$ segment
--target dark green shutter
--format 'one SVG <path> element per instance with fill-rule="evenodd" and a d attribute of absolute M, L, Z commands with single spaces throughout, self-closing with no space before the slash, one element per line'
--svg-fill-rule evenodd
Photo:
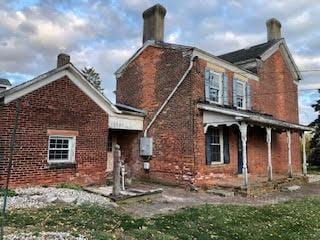
<path fill-rule="evenodd" d="M 205 135 L 205 140 L 206 162 L 207 165 L 211 165 L 212 154 L 211 149 L 211 131 L 210 126 L 207 130 L 207 133 Z"/>
<path fill-rule="evenodd" d="M 228 127 L 224 127 L 223 130 L 223 144 L 224 158 L 224 162 L 225 164 L 229 164 L 230 162 L 229 145 L 229 129 Z"/>
<path fill-rule="evenodd" d="M 252 105 L 251 94 L 251 87 L 247 82 L 246 87 L 246 101 L 247 109 L 250 110 L 252 109 Z"/>
<path fill-rule="evenodd" d="M 222 101 L 224 105 L 229 105 L 228 94 L 228 78 L 227 73 L 223 73 L 223 79 L 222 77 L 223 81 L 223 101 Z"/>
<path fill-rule="evenodd" d="M 233 87 L 232 91 L 233 95 L 233 106 L 236 107 L 237 107 L 237 94 L 236 96 L 237 92 L 237 88 L 236 90 L 237 86 L 237 79 L 234 78 L 233 81 Z"/>
<path fill-rule="evenodd" d="M 205 72 L 205 100 L 208 101 L 210 100 L 210 70 L 206 69 Z"/>

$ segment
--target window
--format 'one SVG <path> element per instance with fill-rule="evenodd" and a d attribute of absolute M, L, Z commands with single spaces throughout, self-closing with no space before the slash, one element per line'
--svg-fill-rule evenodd
<path fill-rule="evenodd" d="M 51 163 L 55 163 L 74 162 L 75 160 L 75 137 L 50 136 L 49 139 L 48 158 L 48 162 Z"/>
<path fill-rule="evenodd" d="M 211 71 L 207 70 L 206 73 L 206 87 L 208 92 L 206 94 L 207 101 L 209 101 L 217 103 L 221 103 L 222 97 L 222 78 L 220 73 L 218 73 Z"/>
<path fill-rule="evenodd" d="M 245 106 L 245 83 L 240 81 L 237 81 L 236 84 L 236 106 L 239 108 L 245 108 L 246 104 Z"/>
<path fill-rule="evenodd" d="M 108 147 L 108 152 L 112 152 L 113 148 L 112 139 L 112 135 L 110 132 L 108 135 L 108 144 L 107 149 Z"/>
<path fill-rule="evenodd" d="M 212 164 L 223 163 L 224 158 L 223 149 L 223 129 L 219 128 L 209 127 L 207 131 L 206 136 L 207 160 L 207 164 Z"/>

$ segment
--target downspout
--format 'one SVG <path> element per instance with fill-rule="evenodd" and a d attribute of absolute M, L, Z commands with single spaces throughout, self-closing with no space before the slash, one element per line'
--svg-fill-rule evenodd
<path fill-rule="evenodd" d="M 147 133 L 150 128 L 162 111 L 173 96 L 177 90 L 183 82 L 188 74 L 191 70 L 193 66 L 193 63 L 195 59 L 197 56 L 194 55 L 194 53 L 193 51 L 190 60 L 188 69 L 185 72 L 182 77 L 177 84 L 170 94 L 163 103 L 154 116 L 144 131 L 144 137 L 147 137 Z"/>

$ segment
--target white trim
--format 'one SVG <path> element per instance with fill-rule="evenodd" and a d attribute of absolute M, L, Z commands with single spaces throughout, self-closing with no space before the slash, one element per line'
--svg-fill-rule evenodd
<path fill-rule="evenodd" d="M 259 81 L 259 76 L 258 76 L 231 63 L 221 59 L 202 50 L 194 47 L 193 52 L 193 56 L 197 56 L 211 63 L 216 64 L 219 66 L 229 70 L 233 72 L 236 72 L 243 76 L 254 80 Z M 150 40 L 145 42 L 143 46 L 117 70 L 114 74 L 115 74 L 117 78 L 120 77 L 125 68 L 141 54 L 147 47 L 151 46 L 161 48 L 161 46 L 159 46 L 152 40 Z"/>
<path fill-rule="evenodd" d="M 288 177 L 291 178 L 293 174 L 292 169 L 292 158 L 291 143 L 291 132 L 289 131 L 285 132 L 287 133 L 287 140 L 288 156 Z"/>
<path fill-rule="evenodd" d="M 202 104 L 198 104 L 197 107 L 204 110 L 217 112 L 220 113 L 224 114 L 238 117 L 242 117 L 246 118 L 250 117 L 250 115 L 241 113 L 227 109 L 223 109 L 215 107 L 216 106 L 211 106 Z"/>
<path fill-rule="evenodd" d="M 239 110 L 240 109 L 246 110 L 247 108 L 247 101 L 246 86 L 246 82 L 243 81 L 238 79 L 235 79 L 238 84 L 239 82 L 242 86 L 243 90 L 243 96 L 242 107 L 240 107 L 238 106 L 238 102 L 236 102 L 236 106 Z M 238 97 L 237 89 L 238 90 L 237 88 L 236 88 L 234 92 L 236 95 L 236 101 Z M 235 86 L 237 87 L 237 85 Z"/>
<path fill-rule="evenodd" d="M 4 93 L 4 104 L 7 104 L 38 89 L 47 85 L 66 76 L 79 88 L 88 96 L 100 107 L 106 112 L 110 115 L 114 115 L 114 113 L 121 113 L 113 104 L 87 81 L 72 64 L 67 64 L 62 67 L 49 72 L 38 77 L 28 82 L 10 90 Z"/>
<path fill-rule="evenodd" d="M 224 151 L 223 144 L 224 146 L 223 142 L 224 144 L 223 140 L 224 142 L 223 135 L 223 129 L 220 127 L 212 127 L 218 130 L 219 135 L 219 139 L 220 155 L 220 161 L 211 161 L 211 164 L 209 165 L 220 165 L 224 163 Z M 217 146 L 217 144 L 211 143 L 210 142 L 210 146 L 214 146 L 213 145 Z"/>
<path fill-rule="evenodd" d="M 235 72 L 244 77 L 250 79 L 254 80 L 259 81 L 259 77 L 256 75 L 248 71 L 238 67 L 235 65 L 223 60 L 219 58 L 199 50 L 200 49 L 195 49 L 193 54 L 204 60 L 210 63 L 215 64 L 228 70 L 232 72 Z"/>
<path fill-rule="evenodd" d="M 210 103 L 213 103 L 221 105 L 223 104 L 223 77 L 222 79 L 223 73 L 218 72 L 209 68 L 206 68 L 209 70 L 210 74 L 217 75 L 219 78 L 219 83 L 218 83 L 219 85 L 218 92 L 219 90 L 218 95 L 218 101 L 214 101 L 210 99 L 208 99 L 206 100 Z M 211 88 L 216 89 L 216 88 L 211 86 L 210 84 L 209 87 L 209 98 L 210 96 L 210 90 Z"/>
<path fill-rule="evenodd" d="M 239 128 L 241 135 L 242 147 L 242 151 L 243 165 L 242 172 L 244 176 L 244 186 L 247 187 L 248 185 L 248 173 L 247 156 L 247 132 L 248 126 L 246 123 L 242 122 L 241 123 Z"/>
<path fill-rule="evenodd" d="M 275 44 L 262 54 L 260 59 L 263 61 L 264 61 L 277 51 L 279 49 L 284 58 L 285 61 L 288 66 L 290 71 L 292 74 L 294 78 L 294 81 L 296 81 L 303 78 L 302 77 L 301 74 L 290 52 L 284 39 L 282 39 Z"/>
<path fill-rule="evenodd" d="M 75 158 L 76 140 L 76 136 L 63 136 L 55 135 L 51 135 L 48 137 L 48 141 L 47 158 L 47 162 L 48 164 L 65 163 L 76 163 Z M 52 138 L 61 139 L 68 139 L 68 160 L 49 160 L 49 156 L 50 150 L 53 150 L 50 147 L 50 141 Z M 62 149 L 60 150 L 64 150 L 66 149 Z"/>
<path fill-rule="evenodd" d="M 121 114 L 115 114 L 117 115 L 109 116 L 108 123 L 108 127 L 111 129 L 118 129 L 135 130 L 142 131 L 143 129 L 143 125 L 144 117 L 140 116 L 136 116 Z"/>
<path fill-rule="evenodd" d="M 304 176 L 307 176 L 307 162 L 306 147 L 306 135 L 304 132 L 301 137 L 302 144 L 303 160 L 303 172 Z"/>
<path fill-rule="evenodd" d="M 260 59 L 263 61 L 264 61 L 272 55 L 279 49 L 280 45 L 282 42 L 282 40 L 280 40 L 271 47 L 269 48 L 262 54 Z"/>
<path fill-rule="evenodd" d="M 269 127 L 267 127 L 266 130 L 266 139 L 268 151 L 268 162 L 267 169 L 268 177 L 268 181 L 272 181 L 273 177 L 272 162 L 272 144 L 271 146 L 272 140 L 272 129 Z"/>
<path fill-rule="evenodd" d="M 148 47 L 154 45 L 154 41 L 153 40 L 150 40 L 146 41 L 140 49 L 130 58 L 123 64 L 118 68 L 114 74 L 115 74 L 116 78 L 121 77 L 123 70 L 133 61 Z"/>
<path fill-rule="evenodd" d="M 243 120 L 250 122 L 256 122 L 273 126 L 277 126 L 277 128 L 290 129 L 294 129 L 302 131 L 313 131 L 313 128 L 297 124 L 290 123 L 280 120 L 265 118 L 266 117 L 250 114 L 241 113 L 236 110 L 234 110 L 218 107 L 220 106 L 216 106 L 204 104 L 197 104 L 198 108 L 203 110 L 216 112 L 228 115 L 234 116 L 236 120 L 240 121 Z"/>

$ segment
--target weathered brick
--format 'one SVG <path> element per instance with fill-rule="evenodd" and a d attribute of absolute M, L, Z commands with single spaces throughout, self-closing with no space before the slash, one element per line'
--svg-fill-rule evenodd
<path fill-rule="evenodd" d="M 105 175 L 107 158 L 108 115 L 66 77 L 64 77 L 49 84 L 21 98 L 21 108 L 18 125 L 16 146 L 13 158 L 13 164 L 12 173 L 10 181 L 10 187 L 41 185 L 52 185 L 64 182 L 71 182 L 83 185 L 94 184 L 101 184 L 105 182 Z M 76 163 L 75 167 L 60 169 L 49 169 L 47 165 L 48 138 L 47 134 L 47 129 L 68 130 L 78 131 L 79 135 L 76 139 L 76 151 L 75 155 Z M 15 116 L 16 101 L 4 106 L 0 106 L 0 178 L 0 185 L 3 186 L 7 168 L 12 130 Z"/>

